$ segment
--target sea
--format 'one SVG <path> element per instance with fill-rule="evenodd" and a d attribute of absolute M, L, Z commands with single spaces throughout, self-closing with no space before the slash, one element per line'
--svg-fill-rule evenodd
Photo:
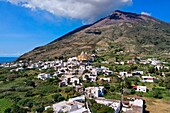
<path fill-rule="evenodd" d="M 5 63 L 7 63 L 15 61 L 17 58 L 18 57 L 0 57 L 0 64 Z"/>

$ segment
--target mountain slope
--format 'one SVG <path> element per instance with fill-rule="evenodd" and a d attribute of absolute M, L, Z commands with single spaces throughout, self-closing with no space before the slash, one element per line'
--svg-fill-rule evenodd
<path fill-rule="evenodd" d="M 161 21 L 156 19 L 149 16 L 132 13 L 119 11 L 115 11 L 110 15 L 106 17 L 101 19 L 93 24 L 81 27 L 67 34 L 44 46 L 36 48 L 33 50 L 21 56 L 18 60 L 28 60 L 26 59 L 38 60 L 47 59 L 62 56 L 73 56 L 79 54 L 82 50 L 91 52 L 95 50 L 101 51 L 103 50 L 107 53 L 108 51 L 112 51 L 113 49 L 118 48 L 122 49 L 125 51 L 130 51 L 133 53 L 141 53 L 146 54 L 148 53 L 153 54 L 151 53 L 169 52 L 170 50 L 170 24 Z"/>

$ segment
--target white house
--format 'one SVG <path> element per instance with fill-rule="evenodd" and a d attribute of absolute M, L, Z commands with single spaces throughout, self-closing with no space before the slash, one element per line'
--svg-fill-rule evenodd
<path fill-rule="evenodd" d="M 83 65 L 80 65 L 79 68 L 79 74 L 83 74 L 83 73 L 86 69 L 87 68 Z"/>
<path fill-rule="evenodd" d="M 151 63 L 147 60 L 142 60 L 141 59 L 140 64 L 144 64 L 145 65 Z"/>
<path fill-rule="evenodd" d="M 104 66 L 101 66 L 101 69 L 104 70 L 108 70 L 110 69 Z"/>
<path fill-rule="evenodd" d="M 84 81 L 89 80 L 92 82 L 96 82 L 97 78 L 97 76 L 93 75 L 89 74 L 91 73 L 86 73 L 83 75 L 83 79 Z"/>
<path fill-rule="evenodd" d="M 140 81 L 145 82 L 154 82 L 154 78 L 150 76 L 142 76 L 142 80 Z"/>
<path fill-rule="evenodd" d="M 88 97 L 90 97 L 95 98 L 104 96 L 104 87 L 102 86 L 98 86 L 100 87 L 89 87 L 85 88 L 85 91 Z"/>
<path fill-rule="evenodd" d="M 151 65 L 155 65 L 154 66 L 160 63 L 160 61 L 156 60 L 152 60 L 151 63 Z"/>
<path fill-rule="evenodd" d="M 98 72 L 96 68 L 93 68 L 91 71 L 92 76 L 93 75 L 96 75 L 97 77 L 98 73 Z"/>
<path fill-rule="evenodd" d="M 80 81 L 78 77 L 75 76 L 70 78 L 70 83 L 73 83 L 80 84 Z"/>
<path fill-rule="evenodd" d="M 75 102 L 78 101 L 83 102 L 85 100 L 85 96 L 83 95 L 80 96 L 72 98 L 71 98 L 67 101 L 71 102 Z"/>
<path fill-rule="evenodd" d="M 135 91 L 140 92 L 147 92 L 147 87 L 145 86 L 133 86 L 133 89 L 135 89 Z"/>
<path fill-rule="evenodd" d="M 86 66 L 86 69 L 90 71 L 93 69 L 93 66 L 89 65 L 90 66 Z"/>
<path fill-rule="evenodd" d="M 77 61 L 77 57 L 71 57 L 73 58 L 69 58 L 68 61 L 68 62 L 72 62 Z"/>
<path fill-rule="evenodd" d="M 58 70 L 59 74 L 63 74 L 67 73 L 68 69 L 69 68 L 63 67 L 59 69 Z"/>
<path fill-rule="evenodd" d="M 132 73 L 128 73 L 127 75 L 126 73 L 126 77 L 130 77 L 133 76 Z"/>
<path fill-rule="evenodd" d="M 59 75 L 59 72 L 55 72 L 53 75 L 54 77 Z"/>
<path fill-rule="evenodd" d="M 114 74 L 113 73 L 113 71 L 109 70 L 103 70 L 104 75 L 107 76 Z"/>
<path fill-rule="evenodd" d="M 49 67 L 49 65 L 45 65 L 41 68 L 44 69 L 48 69 Z"/>
<path fill-rule="evenodd" d="M 126 63 L 124 62 L 120 62 L 121 65 L 124 65 Z"/>
<path fill-rule="evenodd" d="M 45 80 L 52 77 L 51 76 L 50 74 L 42 73 L 38 75 L 38 79 Z"/>
<path fill-rule="evenodd" d="M 129 73 L 122 71 L 124 72 L 119 72 L 119 75 L 124 76 L 125 76 Z"/>
<path fill-rule="evenodd" d="M 101 80 L 109 82 L 112 80 L 109 78 L 100 78 L 100 81 L 103 81 Z"/>
<path fill-rule="evenodd" d="M 159 70 L 163 69 L 164 67 L 165 66 L 157 65 L 154 67 Z"/>
<path fill-rule="evenodd" d="M 20 67 L 14 70 L 18 72 L 19 71 L 21 71 L 25 69 L 22 67 Z"/>
<path fill-rule="evenodd" d="M 88 109 L 87 109 L 83 106 L 86 104 L 82 103 L 85 101 L 85 97 L 84 96 L 80 96 L 78 97 L 72 98 L 67 101 L 63 101 L 55 104 L 54 103 L 52 107 L 54 112 L 54 113 L 58 113 L 62 112 L 67 113 L 88 113 Z"/>
<path fill-rule="evenodd" d="M 144 103 L 142 99 L 135 99 L 135 100 L 130 102 L 131 104 L 133 113 L 143 113 L 144 111 L 143 112 L 144 108 Z"/>
<path fill-rule="evenodd" d="M 35 68 L 35 66 L 36 65 L 32 64 L 26 68 L 31 69 Z"/>

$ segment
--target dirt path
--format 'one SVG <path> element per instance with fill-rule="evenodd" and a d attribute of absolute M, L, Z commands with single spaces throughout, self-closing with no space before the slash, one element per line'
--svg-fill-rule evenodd
<path fill-rule="evenodd" d="M 150 111 L 147 113 L 170 113 L 170 100 L 169 102 L 167 101 L 162 100 L 158 99 L 145 98 L 146 102 L 146 111 Z"/>

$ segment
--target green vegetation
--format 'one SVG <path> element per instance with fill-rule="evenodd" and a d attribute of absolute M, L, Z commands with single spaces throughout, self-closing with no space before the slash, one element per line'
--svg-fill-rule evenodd
<path fill-rule="evenodd" d="M 45 81 L 39 80 L 37 78 L 38 73 L 41 71 L 37 70 L 27 70 L 20 72 L 10 72 L 9 69 L 3 68 L 5 69 L 0 69 L 0 79 L 1 77 L 0 84 L 0 112 L 11 113 L 15 113 L 15 111 L 20 111 L 20 113 L 26 113 L 26 111 L 35 111 L 40 112 L 44 111 L 44 107 L 52 104 L 69 98 L 69 97 L 73 97 L 79 94 L 74 91 L 76 90 L 71 87 L 65 87 L 59 88 L 58 85 L 59 81 L 58 78 L 46 80 Z M 47 71 L 42 71 L 45 72 Z"/>
<path fill-rule="evenodd" d="M 153 57 L 154 57 L 159 54 L 163 56 L 164 53 L 168 53 L 169 52 L 170 42 L 170 25 L 164 22 L 160 21 L 156 19 L 144 17 L 145 19 L 140 18 L 132 13 L 131 16 L 132 16 L 131 21 L 127 22 L 126 19 L 129 20 L 129 18 L 126 14 L 126 13 L 121 12 L 123 14 L 119 15 L 124 17 L 124 21 L 118 21 L 114 22 L 114 18 L 110 20 L 105 20 L 109 23 L 109 25 L 104 23 L 100 21 L 97 22 L 98 25 L 103 27 L 97 27 L 92 25 L 92 27 L 88 26 L 79 28 L 61 38 L 57 39 L 49 44 L 46 45 L 41 47 L 36 48 L 32 51 L 28 53 L 23 55 L 20 59 L 21 60 L 37 60 L 35 61 L 44 60 L 51 60 L 56 58 L 63 59 L 64 59 L 71 56 L 77 56 L 82 51 L 104 54 L 105 56 L 100 59 L 97 59 L 98 62 L 101 62 L 103 58 L 105 58 L 111 61 L 115 60 L 116 61 L 121 61 L 125 59 L 124 54 L 122 56 L 122 50 L 125 51 L 129 51 L 128 55 L 140 54 L 141 56 L 144 55 L 149 55 Z M 96 35 L 95 32 L 96 30 L 101 32 L 102 33 Z M 113 59 L 113 56 L 117 56 L 115 57 Z M 87 29 L 84 28 L 88 28 L 87 32 Z M 89 33 L 90 30 L 91 33 Z"/>
<path fill-rule="evenodd" d="M 19 58 L 19 60 L 36 61 L 47 61 L 57 59 L 61 60 L 66 61 L 68 57 L 73 56 L 79 55 L 81 51 L 85 51 L 89 53 L 94 53 L 96 56 L 94 62 L 91 62 L 92 65 L 98 67 L 104 66 L 114 71 L 114 75 L 106 76 L 111 79 L 111 82 L 104 81 L 100 81 L 100 77 L 105 77 L 103 73 L 99 73 L 97 82 L 90 82 L 90 80 L 82 81 L 82 77 L 80 80 L 84 88 L 91 86 L 100 86 L 100 85 L 105 87 L 105 93 L 104 97 L 108 99 L 115 99 L 120 100 L 121 94 L 122 79 L 118 77 L 120 71 L 125 71 L 129 73 L 139 70 L 144 71 L 144 75 L 135 75 L 132 77 L 126 78 L 125 76 L 124 83 L 124 93 L 126 97 L 130 95 L 135 96 L 140 96 L 165 100 L 170 100 L 170 63 L 160 64 L 169 67 L 163 69 L 157 70 L 154 66 L 147 64 L 145 65 L 140 63 L 141 60 L 149 58 L 157 58 L 165 62 L 170 62 L 169 50 L 170 44 L 170 25 L 155 19 L 145 17 L 145 19 L 140 18 L 132 14 L 133 19 L 127 23 L 127 21 L 115 22 L 107 18 L 107 22 L 113 24 L 103 24 L 98 21 L 99 26 L 103 27 L 89 27 L 87 32 L 84 27 L 66 35 L 63 37 L 45 46 L 39 47 L 28 53 Z M 46 105 L 50 105 L 56 102 L 59 102 L 80 95 L 73 87 L 59 87 L 58 85 L 60 81 L 61 74 L 57 77 L 52 78 L 43 81 L 36 78 L 39 73 L 47 73 L 51 74 L 56 71 L 53 69 L 42 70 L 34 69 L 27 69 L 23 71 L 15 72 L 10 72 L 11 68 L 0 68 L 0 112 L 10 113 L 14 113 L 18 112 L 22 113 L 29 112 L 34 112 L 36 111 L 40 113 L 43 112 Z M 98 104 L 93 100 L 88 100 L 90 108 L 93 113 L 112 113 L 115 111 L 113 109 L 104 105 Z M 135 85 L 146 86 L 150 90 L 145 93 L 141 92 L 137 92 L 131 87 Z M 147 76 L 150 75 L 155 78 L 153 83 L 144 83 L 140 82 L 142 76 Z M 127 17 L 129 18 L 126 14 L 122 12 L 123 18 Z M 51 109 L 50 109 L 45 112 L 51 112 Z M 133 62 L 128 64 L 128 61 Z M 119 62 L 123 62 L 122 64 Z"/>
<path fill-rule="evenodd" d="M 114 113 L 114 109 L 110 107 L 106 106 L 105 105 L 96 103 L 94 100 L 88 100 L 89 105 L 90 109 L 92 112 L 93 113 Z"/>
<path fill-rule="evenodd" d="M 10 101 L 4 98 L 2 99 L 0 99 L 0 113 L 3 113 L 5 110 L 13 105 L 13 102 Z"/>

